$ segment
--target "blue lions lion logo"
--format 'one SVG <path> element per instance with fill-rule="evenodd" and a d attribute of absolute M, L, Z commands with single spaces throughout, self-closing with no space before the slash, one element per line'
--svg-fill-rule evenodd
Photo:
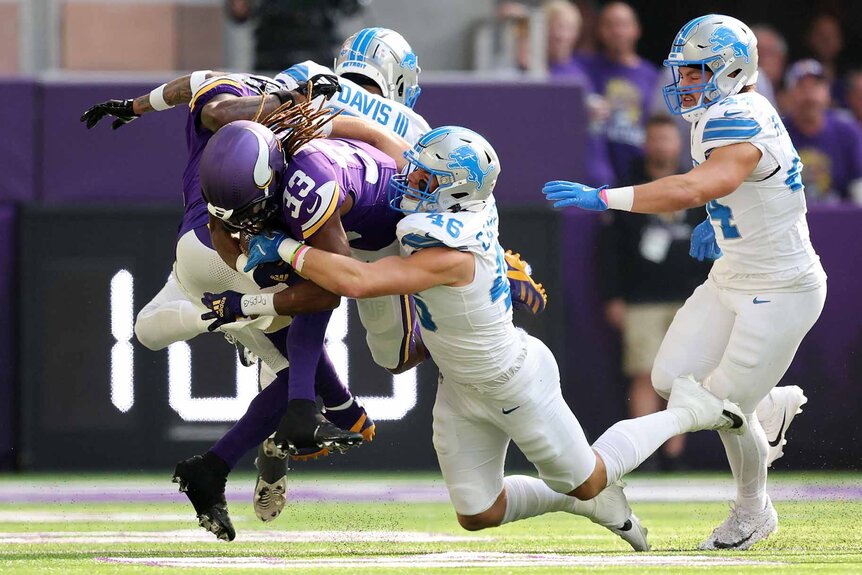
<path fill-rule="evenodd" d="M 469 145 L 463 145 L 450 153 L 449 158 L 451 161 L 446 166 L 451 169 L 461 168 L 468 171 L 467 181 L 476 183 L 477 191 L 482 189 L 485 177 L 491 172 L 494 164 L 489 164 L 488 168 L 484 171 L 481 169 L 478 156 Z"/>
<path fill-rule="evenodd" d="M 411 52 L 406 54 L 401 64 L 401 68 L 407 68 L 411 70 L 415 70 L 417 66 L 417 58 L 415 53 Z"/>
<path fill-rule="evenodd" d="M 749 48 L 749 44 L 742 42 L 732 30 L 725 26 L 720 26 L 714 30 L 708 41 L 713 45 L 712 52 L 717 53 L 728 47 L 733 47 L 734 57 L 744 57 L 746 63 L 750 63 Z"/>

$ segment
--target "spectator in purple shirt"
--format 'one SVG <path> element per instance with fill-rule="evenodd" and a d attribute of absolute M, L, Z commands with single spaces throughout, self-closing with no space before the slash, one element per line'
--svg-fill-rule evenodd
<path fill-rule="evenodd" d="M 552 0 L 544 4 L 544 8 L 547 25 L 547 52 L 549 76 L 553 79 L 564 79 L 576 81 L 582 84 L 587 90 L 586 103 L 590 120 L 589 127 L 589 148 L 591 152 L 590 158 L 585 167 L 585 175 L 587 180 L 596 182 L 615 181 L 608 154 L 608 143 L 603 132 L 603 124 L 607 119 L 609 111 L 604 99 L 596 93 L 594 86 L 581 63 L 575 55 L 575 49 L 580 35 L 582 19 L 577 6 L 567 0 Z"/>
<path fill-rule="evenodd" d="M 804 166 L 803 174 L 806 196 L 813 201 L 836 201 L 842 198 L 862 199 L 862 130 L 846 111 L 830 109 L 830 97 L 829 82 L 822 66 L 818 61 L 809 59 L 796 62 L 789 70 L 786 78 L 788 114 L 785 124 Z"/>
<path fill-rule="evenodd" d="M 625 173 L 633 160 L 642 157 L 645 134 L 645 125 L 656 89 L 658 74 L 656 67 L 639 57 L 636 50 L 641 31 L 637 15 L 630 5 L 623 2 L 612 2 L 604 6 L 600 14 L 598 30 L 601 52 L 595 55 L 584 55 L 579 58 L 598 93 L 604 96 L 610 110 L 604 132 L 607 138 L 611 164 L 617 176 Z"/>
<path fill-rule="evenodd" d="M 841 55 L 844 48 L 844 36 L 840 20 L 834 14 L 822 13 L 815 17 L 811 23 L 806 38 L 807 46 L 811 56 L 823 65 L 823 73 L 828 83 L 833 101 L 839 104 L 844 103 L 843 86 L 840 80 L 841 72 Z"/>

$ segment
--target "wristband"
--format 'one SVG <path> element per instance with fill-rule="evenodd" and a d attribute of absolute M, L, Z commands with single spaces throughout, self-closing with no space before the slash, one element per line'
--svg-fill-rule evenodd
<path fill-rule="evenodd" d="M 295 271 L 300 272 L 303 266 L 305 257 L 311 247 L 301 243 L 291 238 L 284 238 L 278 248 L 279 256 L 285 261 L 291 265 Z"/>
<path fill-rule="evenodd" d="M 600 197 L 605 201 L 609 209 L 625 211 L 631 211 L 634 199 L 634 190 L 633 185 L 621 188 L 602 189 L 599 193 Z"/>
<path fill-rule="evenodd" d="M 274 294 L 246 294 L 241 297 L 241 308 L 243 315 L 248 316 L 256 315 L 273 316 L 278 315 L 274 306 Z"/>
<path fill-rule="evenodd" d="M 149 102 L 152 108 L 156 111 L 162 111 L 167 110 L 173 107 L 173 105 L 169 105 L 164 99 L 164 91 L 167 84 L 162 84 L 150 92 L 149 97 Z"/>
<path fill-rule="evenodd" d="M 202 70 L 193 72 L 190 76 L 190 91 L 194 96 L 200 88 L 207 79 L 207 75 L 212 72 L 210 70 Z"/>

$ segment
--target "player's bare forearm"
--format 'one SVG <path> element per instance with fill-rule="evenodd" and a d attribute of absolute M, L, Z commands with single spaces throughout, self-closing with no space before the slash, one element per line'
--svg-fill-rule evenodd
<path fill-rule="evenodd" d="M 750 143 L 741 143 L 715 149 L 707 160 L 685 174 L 670 176 L 634 187 L 634 199 L 631 211 L 641 213 L 664 213 L 701 206 L 711 201 L 728 195 L 737 189 L 756 168 L 762 154 L 760 150 Z"/>
<path fill-rule="evenodd" d="M 305 281 L 273 295 L 273 304 L 278 315 L 293 315 L 318 312 L 335 309 L 340 305 L 341 297 L 310 281 Z"/>
<path fill-rule="evenodd" d="M 309 250 L 305 255 L 301 274 L 319 285 L 336 294 L 357 299 L 370 298 L 388 295 L 404 295 L 416 293 L 440 285 L 461 285 L 471 281 L 474 270 L 474 259 L 471 254 L 447 248 L 429 248 L 407 257 L 390 256 L 371 263 L 362 262 L 350 257 L 315 249 Z"/>
<path fill-rule="evenodd" d="M 207 129 L 214 132 L 230 122 L 241 120 L 253 120 L 261 109 L 261 96 L 244 96 L 242 97 L 233 97 L 208 103 L 202 112 L 202 122 Z M 265 95 L 261 117 L 264 117 L 281 106 L 281 101 L 274 95 Z"/>
<path fill-rule="evenodd" d="M 163 96 L 166 104 L 173 106 L 190 103 L 193 93 L 191 83 L 192 75 L 188 74 L 177 78 L 167 83 L 164 89 Z M 134 99 L 133 108 L 135 113 L 139 115 L 154 111 L 150 101 L 150 94 L 149 92 Z M 208 79 L 213 77 L 226 75 L 226 72 L 214 72 L 210 71 L 204 76 Z"/>

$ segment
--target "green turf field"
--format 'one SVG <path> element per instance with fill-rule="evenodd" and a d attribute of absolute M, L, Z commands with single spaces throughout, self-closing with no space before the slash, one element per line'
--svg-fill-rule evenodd
<path fill-rule="evenodd" d="M 251 475 L 232 476 L 229 505 L 239 537 L 232 543 L 221 542 L 195 525 L 191 507 L 173 494 L 175 487 L 162 476 L 0 476 L 0 574 L 46 573 L 73 574 L 138 573 L 146 574 L 207 572 L 216 573 L 450 573 L 564 573 L 794 573 L 862 574 L 862 507 L 860 475 L 777 475 L 772 484 L 783 499 L 775 502 L 781 521 L 779 532 L 747 552 L 696 552 L 696 545 L 728 514 L 728 504 L 716 499 L 716 489 L 727 482 L 726 476 L 684 476 L 673 481 L 636 477 L 631 479 L 632 505 L 650 531 L 652 553 L 632 554 L 621 540 L 584 519 L 558 513 L 476 533 L 465 532 L 456 524 L 439 480 L 431 476 L 333 474 L 329 476 L 300 475 L 292 477 L 289 489 L 296 497 L 277 521 L 265 524 L 255 518 L 250 503 Z M 701 493 L 708 501 L 642 501 L 687 493 Z M 323 502 L 326 492 L 339 501 Z"/>

